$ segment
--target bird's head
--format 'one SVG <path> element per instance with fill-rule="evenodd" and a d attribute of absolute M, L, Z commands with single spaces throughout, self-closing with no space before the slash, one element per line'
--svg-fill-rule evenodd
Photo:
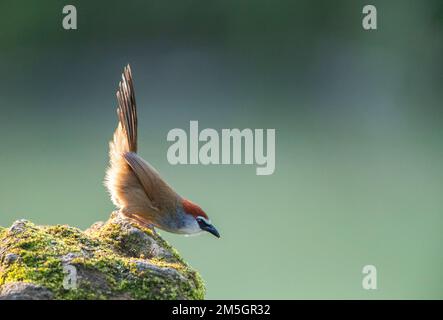
<path fill-rule="evenodd" d="M 197 205 L 187 199 L 183 199 L 182 204 L 184 212 L 189 216 L 191 221 L 193 221 L 194 229 L 192 233 L 197 233 L 203 231 L 208 232 L 219 238 L 220 236 L 219 232 L 216 229 L 211 223 L 210 220 L 204 211 Z"/>

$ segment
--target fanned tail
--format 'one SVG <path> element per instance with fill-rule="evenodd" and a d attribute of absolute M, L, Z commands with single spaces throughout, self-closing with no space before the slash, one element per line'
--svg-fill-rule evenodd
<path fill-rule="evenodd" d="M 137 152 L 137 113 L 135 95 L 133 84 L 131 69 L 129 63 L 124 69 L 120 83 L 116 94 L 118 103 L 117 112 L 119 122 L 109 146 L 110 165 L 107 171 L 105 179 L 105 185 L 111 195 L 112 200 L 116 206 L 121 207 L 118 194 L 127 185 L 128 181 L 133 175 L 124 157 L 127 152 Z"/>
<path fill-rule="evenodd" d="M 135 94 L 133 86 L 132 75 L 131 70 L 129 64 L 124 68 L 122 79 L 119 84 L 119 88 L 116 94 L 118 102 L 117 112 L 119 119 L 119 123 L 123 130 L 126 137 L 128 150 L 125 152 L 137 152 L 137 111 L 136 107 Z"/>

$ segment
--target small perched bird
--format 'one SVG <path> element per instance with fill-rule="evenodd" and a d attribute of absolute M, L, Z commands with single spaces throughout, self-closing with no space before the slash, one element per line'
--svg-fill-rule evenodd
<path fill-rule="evenodd" d="M 110 144 L 110 165 L 106 173 L 105 184 L 111 196 L 113 202 L 125 216 L 145 226 L 153 226 L 169 232 L 181 234 L 195 234 L 206 231 L 217 237 L 221 237 L 218 232 L 202 209 L 194 203 L 182 197 L 175 192 L 151 165 L 137 154 L 137 114 L 134 88 L 130 66 L 128 65 L 124 70 L 116 95 L 118 102 L 117 113 L 119 122 Z"/>

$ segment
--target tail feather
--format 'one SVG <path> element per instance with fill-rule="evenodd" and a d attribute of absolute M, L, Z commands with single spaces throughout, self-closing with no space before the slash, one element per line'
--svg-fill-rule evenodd
<path fill-rule="evenodd" d="M 137 114 L 135 96 L 130 66 L 128 65 L 124 70 L 116 95 L 118 103 L 117 112 L 119 122 L 112 139 L 109 144 L 110 165 L 107 171 L 105 179 L 105 184 L 115 205 L 119 207 L 123 206 L 121 193 L 132 183 L 137 184 L 137 179 L 128 165 L 124 157 L 127 152 L 137 152 Z"/>
<path fill-rule="evenodd" d="M 118 102 L 117 114 L 119 118 L 119 122 L 126 136 L 128 150 L 125 152 L 137 152 L 137 111 L 136 107 L 135 94 L 133 86 L 132 75 L 131 70 L 129 64 L 124 70 L 122 77 L 122 81 L 120 81 L 118 90 L 116 94 Z"/>
<path fill-rule="evenodd" d="M 153 221 L 159 223 L 168 219 L 173 220 L 181 198 L 159 175 L 152 166 L 136 154 L 137 148 L 137 118 L 135 98 L 130 67 L 128 66 L 124 69 L 122 80 L 119 84 L 117 94 L 118 106 L 117 111 L 119 122 L 110 145 L 110 165 L 107 170 L 105 184 L 111 196 L 113 202 L 122 214 L 145 225 Z M 169 229 L 168 225 L 163 228 Z"/>

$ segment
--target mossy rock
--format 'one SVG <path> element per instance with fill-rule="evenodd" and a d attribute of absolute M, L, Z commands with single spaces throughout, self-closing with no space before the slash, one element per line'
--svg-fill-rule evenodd
<path fill-rule="evenodd" d="M 114 212 L 106 223 L 97 223 L 84 232 L 78 229 L 64 225 L 50 226 L 37 226 L 26 220 L 18 220 L 8 229 L 0 228 L 0 299 L 204 299 L 204 286 L 200 275 L 188 266 L 173 248 L 153 230 L 141 227 Z"/>

